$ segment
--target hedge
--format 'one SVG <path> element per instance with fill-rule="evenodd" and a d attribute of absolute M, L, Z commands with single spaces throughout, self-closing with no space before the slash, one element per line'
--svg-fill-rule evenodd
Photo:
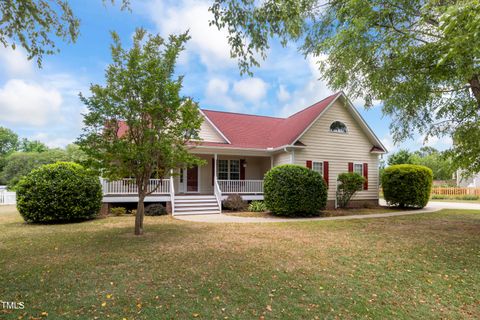
<path fill-rule="evenodd" d="M 28 175 L 21 179 L 17 186 L 17 207 L 24 220 L 30 222 L 65 222 L 88 219 L 95 217 L 101 208 L 102 192 L 101 185 L 98 176 L 93 175 L 91 172 L 80 165 L 68 162 L 56 162 L 58 163 L 45 165 L 30 172 Z"/>
<path fill-rule="evenodd" d="M 403 164 L 399 165 L 394 165 L 387 168 L 384 171 L 381 178 L 382 186 L 385 200 L 391 205 L 394 205 L 402 207 L 415 207 L 422 208 L 426 206 L 429 200 L 432 186 L 433 174 L 431 169 L 420 165 Z"/>
<path fill-rule="evenodd" d="M 264 189 L 265 205 L 273 214 L 285 216 L 299 216 L 318 215 L 321 209 L 325 208 L 327 200 L 327 186 L 320 174 L 303 166 L 287 164 L 272 168 L 265 176 L 264 183 Z"/>

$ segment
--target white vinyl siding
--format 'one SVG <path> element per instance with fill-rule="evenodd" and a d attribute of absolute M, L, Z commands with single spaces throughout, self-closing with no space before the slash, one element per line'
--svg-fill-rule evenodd
<path fill-rule="evenodd" d="M 290 164 L 291 162 L 291 153 L 287 152 L 282 152 L 273 156 L 273 166 L 276 166 L 284 164 Z"/>
<path fill-rule="evenodd" d="M 306 167 L 306 160 L 314 161 L 318 159 L 329 162 L 329 185 L 328 200 L 334 200 L 336 191 L 336 181 L 339 174 L 344 172 L 348 172 L 348 163 L 351 162 L 360 164 L 368 163 L 368 190 L 364 190 L 357 192 L 353 199 L 378 199 L 378 181 L 379 183 L 378 171 L 379 155 L 370 153 L 373 144 L 347 109 L 339 100 L 321 116 L 299 140 L 306 145 L 306 148 L 295 150 L 295 163 Z M 330 132 L 330 125 L 335 121 L 340 121 L 344 123 L 348 129 L 347 133 L 341 134 Z"/>
<path fill-rule="evenodd" d="M 210 123 L 206 120 L 204 120 L 201 126 L 199 134 L 201 140 L 209 142 L 225 143 L 226 141 L 225 140 Z"/>

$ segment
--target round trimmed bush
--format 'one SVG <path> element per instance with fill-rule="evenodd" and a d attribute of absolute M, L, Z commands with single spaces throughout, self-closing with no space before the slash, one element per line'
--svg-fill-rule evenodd
<path fill-rule="evenodd" d="M 390 204 L 402 207 L 417 207 L 421 208 L 425 207 L 429 200 L 432 184 L 433 174 L 431 169 L 420 165 L 403 164 L 399 165 L 393 165 L 385 169 L 381 179 L 384 196 L 385 200 Z"/>
<path fill-rule="evenodd" d="M 318 215 L 320 210 L 325 208 L 327 200 L 327 187 L 325 182 L 319 173 L 298 165 L 285 164 L 273 168 L 265 174 L 264 189 L 265 205 L 273 214 L 285 216 L 299 216 Z"/>
<path fill-rule="evenodd" d="M 66 162 L 58 162 L 54 164 L 45 165 L 30 172 L 28 175 L 21 179 L 17 186 L 17 207 L 24 220 L 30 222 L 65 222 L 89 219 L 97 215 L 101 207 L 102 193 L 101 185 L 98 176 L 94 175 L 88 170 L 78 164 Z"/>

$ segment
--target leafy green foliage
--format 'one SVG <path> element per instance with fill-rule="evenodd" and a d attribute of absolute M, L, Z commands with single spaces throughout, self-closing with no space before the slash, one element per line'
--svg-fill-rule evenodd
<path fill-rule="evenodd" d="M 240 0 L 215 0 L 210 10 L 215 14 L 213 24 L 228 31 L 232 57 L 238 57 L 241 72 L 250 72 L 251 66 L 259 66 L 259 58 L 264 59 L 269 51 L 272 39 L 277 37 L 284 46 L 291 42 L 299 45 L 299 50 L 306 56 L 317 58 L 320 71 L 330 87 L 336 90 L 346 90 L 351 99 L 364 98 L 367 107 L 372 105 L 374 100 L 383 101 L 383 112 L 392 118 L 391 130 L 395 141 L 402 141 L 417 131 L 427 137 L 445 135 L 454 137 L 455 144 L 450 151 L 456 166 L 460 166 L 472 173 L 480 171 L 480 66 L 480 6 L 479 0 L 449 1 L 429 0 L 425 1 L 355 0 L 324 1 L 314 0 L 293 1 L 289 0 L 246 1 Z"/>
<path fill-rule="evenodd" d="M 180 95 L 183 77 L 175 75 L 175 66 L 178 56 L 189 38 L 188 33 L 177 35 L 171 35 L 167 41 L 158 35 L 148 35 L 144 29 L 137 29 L 133 38 L 133 46 L 128 50 L 123 48 L 117 33 L 112 33 L 113 41 L 111 48 L 112 60 L 105 73 L 106 80 L 104 86 L 96 84 L 90 87 L 91 97 L 79 96 L 89 111 L 84 117 L 84 131 L 79 140 L 79 144 L 91 159 L 90 164 L 100 172 L 104 177 L 112 179 L 130 176 L 135 178 L 138 188 L 139 200 L 137 210 L 135 234 L 143 234 L 144 199 L 146 195 L 156 190 L 147 190 L 150 177 L 164 178 L 173 169 L 205 164 L 203 160 L 188 152 L 188 145 L 199 139 L 198 133 L 203 119 L 196 104 L 192 99 Z"/>
<path fill-rule="evenodd" d="M 167 213 L 166 209 L 162 204 L 158 203 L 153 203 L 155 204 L 149 204 L 149 205 L 145 207 L 145 215 L 148 216 L 155 216 L 166 215 Z"/>
<path fill-rule="evenodd" d="M 360 175 L 360 174 L 352 172 L 347 173 L 341 173 L 338 177 L 338 183 L 336 195 L 339 207 L 344 208 L 348 207 L 348 205 L 351 199 L 356 192 L 362 189 L 365 178 Z"/>
<path fill-rule="evenodd" d="M 255 212 L 263 212 L 267 211 L 267 208 L 264 202 L 262 201 L 253 201 L 249 204 L 248 209 L 248 211 Z"/>
<path fill-rule="evenodd" d="M 110 213 L 115 216 L 121 216 L 126 214 L 127 213 L 127 209 L 124 207 L 114 207 L 110 209 Z"/>
<path fill-rule="evenodd" d="M 388 165 L 405 164 L 413 164 L 422 165 L 432 169 L 434 180 L 447 180 L 452 179 L 452 176 L 455 171 L 453 163 L 448 153 L 441 152 L 431 147 L 423 147 L 419 150 L 414 152 L 410 152 L 407 150 L 401 150 L 391 155 L 388 160 Z"/>
<path fill-rule="evenodd" d="M 57 53 L 58 49 L 55 42 L 57 38 L 66 42 L 74 42 L 78 39 L 80 21 L 74 14 L 70 6 L 69 1 L 56 0 L 52 1 L 36 0 L 24 0 L 20 1 L 12 0 L 4 0 L 0 2 L 0 11 L 2 15 L 0 22 L 0 42 L 5 47 L 10 46 L 15 50 L 17 46 L 15 42 L 19 42 L 21 46 L 25 49 L 28 55 L 28 59 L 36 58 L 38 66 L 42 65 L 43 55 Z M 128 8 L 129 4 L 129 0 L 122 0 L 122 9 Z M 108 2 L 114 2 L 114 0 Z"/>
<path fill-rule="evenodd" d="M 34 170 L 21 180 L 17 186 L 17 207 L 24 220 L 30 222 L 67 222 L 77 220 L 94 218 L 97 215 L 100 209 L 102 197 L 101 185 L 98 177 L 78 164 L 66 162 L 57 162 L 59 163 L 45 165 L 39 168 Z"/>
<path fill-rule="evenodd" d="M 325 208 L 327 199 L 327 187 L 325 182 L 319 173 L 301 166 L 288 164 L 275 167 L 268 171 L 264 180 L 264 187 L 265 205 L 273 214 L 287 216 L 295 216 L 318 215 L 320 210 Z"/>
<path fill-rule="evenodd" d="M 5 156 L 17 150 L 19 142 L 19 139 L 17 134 L 11 130 L 7 128 L 4 127 L 0 127 L 0 157 Z"/>
<path fill-rule="evenodd" d="M 80 163 L 84 159 L 85 155 L 78 148 L 78 146 L 72 145 L 68 145 L 66 150 L 58 149 L 50 149 L 43 152 L 14 152 L 5 158 L 5 163 L 3 170 L 0 174 L 0 181 L 7 184 L 8 188 L 15 191 L 16 185 L 21 178 L 29 173 L 34 169 L 46 164 L 54 163 L 60 161 L 68 161 Z"/>
<path fill-rule="evenodd" d="M 400 165 L 394 165 L 389 167 L 384 170 L 384 174 L 381 178 L 384 197 L 389 204 L 404 207 L 417 207 L 421 208 L 425 207 L 429 200 L 432 184 L 433 175 L 432 170 L 424 166 L 407 164 Z"/>
<path fill-rule="evenodd" d="M 19 151 L 28 152 L 44 152 L 48 150 L 49 149 L 45 144 L 40 141 L 36 140 L 29 140 L 25 138 L 23 138 L 19 146 Z"/>
<path fill-rule="evenodd" d="M 227 199 L 223 201 L 223 207 L 227 209 L 227 210 L 238 211 L 243 211 L 248 207 L 248 203 L 247 202 L 243 200 L 241 196 L 237 194 L 232 194 L 227 197 Z"/>
<path fill-rule="evenodd" d="M 393 165 L 402 164 L 412 164 L 412 153 L 405 149 L 402 149 L 397 152 L 390 155 L 388 159 L 388 164 L 389 166 Z"/>

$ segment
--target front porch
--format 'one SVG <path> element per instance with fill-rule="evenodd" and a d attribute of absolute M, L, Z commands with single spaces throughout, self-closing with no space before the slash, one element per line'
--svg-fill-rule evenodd
<path fill-rule="evenodd" d="M 179 169 L 167 179 L 150 179 L 148 189 L 152 193 L 146 197 L 145 202 L 170 202 L 173 214 L 178 214 L 175 209 L 177 200 L 188 196 L 193 199 L 214 196 L 220 213 L 221 207 L 221 202 L 231 194 L 240 194 L 245 201 L 256 200 L 263 200 L 263 176 L 271 167 L 271 157 L 238 156 L 230 155 L 203 154 L 198 156 L 206 161 L 206 165 L 187 169 Z M 116 181 L 102 180 L 103 202 L 108 203 L 138 202 L 138 189 L 134 179 L 123 179 Z"/>

